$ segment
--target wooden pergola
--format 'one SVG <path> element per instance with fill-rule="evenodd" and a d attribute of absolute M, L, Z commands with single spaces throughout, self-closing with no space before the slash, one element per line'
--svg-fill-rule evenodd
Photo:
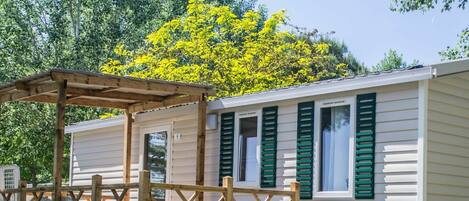
<path fill-rule="evenodd" d="M 44 103 L 55 103 L 57 107 L 56 130 L 54 150 L 54 165 L 53 169 L 54 181 L 54 200 L 61 200 L 60 188 L 63 182 L 61 177 L 64 147 L 65 105 L 73 105 L 125 109 L 125 117 L 123 171 L 123 177 L 124 183 L 130 183 L 132 120 L 132 114 L 148 110 L 198 102 L 197 156 L 196 163 L 196 185 L 204 185 L 205 132 L 207 97 L 214 94 L 214 90 L 210 86 L 158 80 L 140 79 L 77 71 L 58 69 L 54 69 L 49 71 L 22 79 L 14 81 L 0 87 L 0 104 L 11 101 L 24 101 Z M 200 200 L 204 196 L 198 196 Z"/>

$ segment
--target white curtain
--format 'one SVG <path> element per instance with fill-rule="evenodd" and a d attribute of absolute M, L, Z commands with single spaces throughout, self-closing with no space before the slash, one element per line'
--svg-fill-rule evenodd
<path fill-rule="evenodd" d="M 246 181 L 256 181 L 257 173 L 257 157 L 256 159 L 257 153 L 257 137 L 249 137 L 251 138 L 247 138 L 246 161 Z"/>
<path fill-rule="evenodd" d="M 349 167 L 349 148 L 350 126 L 350 106 L 340 106 L 338 107 L 329 108 L 330 116 L 322 114 L 323 115 L 331 118 L 327 119 L 321 118 L 322 121 L 327 121 L 321 124 L 325 126 L 321 129 L 322 141 L 322 182 L 322 191 L 348 191 L 349 173 L 348 175 Z"/>

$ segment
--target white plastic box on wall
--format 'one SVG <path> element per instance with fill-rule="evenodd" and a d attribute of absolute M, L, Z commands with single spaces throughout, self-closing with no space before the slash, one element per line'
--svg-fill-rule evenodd
<path fill-rule="evenodd" d="M 20 180 L 20 171 L 18 166 L 16 165 L 0 165 L 0 190 L 18 188 Z M 12 201 L 18 200 L 17 199 L 17 198 L 13 196 Z"/>

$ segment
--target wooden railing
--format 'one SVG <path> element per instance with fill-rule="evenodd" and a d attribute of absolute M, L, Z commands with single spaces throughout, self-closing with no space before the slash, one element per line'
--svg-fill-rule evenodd
<path fill-rule="evenodd" d="M 182 201 L 194 201 L 203 196 L 203 193 L 219 193 L 218 201 L 236 201 L 235 198 L 238 194 L 251 195 L 255 201 L 261 201 L 260 196 L 266 197 L 264 201 L 271 201 L 274 196 L 283 197 L 287 197 L 294 201 L 300 201 L 299 183 L 295 182 L 291 182 L 291 190 L 276 190 L 268 189 L 242 188 L 234 187 L 232 177 L 223 177 L 223 186 L 207 186 L 176 184 L 150 183 L 150 175 L 148 171 L 141 171 L 139 174 L 139 183 L 121 184 L 102 184 L 102 178 L 99 174 L 92 177 L 92 185 L 72 186 L 64 186 L 59 189 L 63 197 L 68 197 L 73 201 L 87 200 L 88 201 L 102 201 L 111 200 L 122 201 L 130 199 L 129 189 L 138 189 L 138 201 L 154 201 L 151 194 L 151 189 L 159 189 L 163 190 L 174 191 Z M 12 201 L 13 195 L 19 195 L 19 201 L 28 201 L 27 198 L 30 197 L 30 201 L 39 201 L 43 200 L 45 195 L 51 196 L 54 191 L 54 187 L 44 187 L 26 188 L 26 183 L 22 181 L 18 189 L 12 189 L 0 190 L 0 200 L 7 201 Z M 192 192 L 191 196 L 187 197 L 183 192 Z M 113 195 L 104 195 L 103 190 Z"/>

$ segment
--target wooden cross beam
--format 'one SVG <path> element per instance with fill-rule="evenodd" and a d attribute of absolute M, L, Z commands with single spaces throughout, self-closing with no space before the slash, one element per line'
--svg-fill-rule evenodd
<path fill-rule="evenodd" d="M 181 96 L 177 95 L 175 96 L 171 96 L 159 102 L 151 102 L 139 103 L 133 104 L 129 106 L 129 112 L 133 113 L 140 112 L 157 108 L 164 107 L 181 104 L 186 103 L 196 102 L 200 99 L 199 97 L 201 96 Z"/>
<path fill-rule="evenodd" d="M 78 98 L 78 97 L 70 100 L 66 99 L 66 104 L 73 105 L 79 105 L 84 106 L 82 105 L 90 106 L 107 108 L 111 108 L 126 109 L 128 106 L 128 104 L 123 102 L 117 102 L 101 100 L 94 99 Z M 56 102 L 56 98 L 55 96 L 47 95 L 39 95 L 41 96 L 37 96 L 23 99 L 23 101 L 41 102 L 44 103 L 54 103 Z"/>
<path fill-rule="evenodd" d="M 67 94 L 69 95 L 78 97 L 83 96 L 89 96 L 101 98 L 117 99 L 126 100 L 147 101 L 161 101 L 165 98 L 163 96 L 149 95 L 133 93 L 123 92 L 119 92 L 115 91 L 111 92 L 104 92 L 101 90 L 82 89 L 80 88 L 68 88 L 67 90 Z"/>
<path fill-rule="evenodd" d="M 53 80 L 58 81 L 63 80 L 67 80 L 72 83 L 77 83 L 91 85 L 96 85 L 110 87 L 115 87 L 132 89 L 145 90 L 157 91 L 166 92 L 173 94 L 177 93 L 179 94 L 198 95 L 203 93 L 207 93 L 211 96 L 214 92 L 210 89 L 202 87 L 194 87 L 181 84 L 176 85 L 174 84 L 162 82 L 158 82 L 146 80 L 139 80 L 130 78 L 122 77 L 106 77 L 97 75 L 85 74 L 72 73 L 62 72 L 52 72 L 51 75 Z"/>
<path fill-rule="evenodd" d="M 55 83 L 52 83 L 48 84 L 44 84 L 31 87 L 27 89 L 23 88 L 18 90 L 17 92 L 5 94 L 0 96 L 0 104 L 6 102 L 25 99 L 40 95 L 44 93 L 52 92 L 57 90 L 57 84 Z"/>

